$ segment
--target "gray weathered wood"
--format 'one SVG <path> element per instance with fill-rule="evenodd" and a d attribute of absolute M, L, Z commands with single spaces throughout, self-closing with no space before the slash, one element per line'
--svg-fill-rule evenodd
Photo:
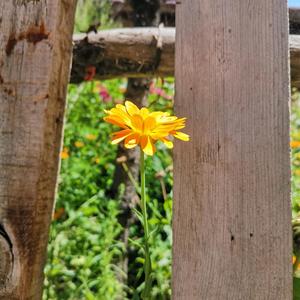
<path fill-rule="evenodd" d="M 58 166 L 66 91 L 69 75 L 75 0 L 35 0 L 8 0 L 0 2 L 0 260 L 0 299 L 7 300 L 30 300 L 41 299 L 43 280 L 43 269 L 48 239 L 48 232 L 53 204 Z"/>
<path fill-rule="evenodd" d="M 292 266 L 291 262 L 292 246 L 291 237 L 289 133 L 289 87 L 287 2 L 279 0 L 259 0 L 247 1 L 225 0 L 185 0 L 178 4 L 176 17 L 177 27 L 176 62 L 176 115 L 187 117 L 187 130 L 191 135 L 191 143 L 176 143 L 174 158 L 174 204 L 173 289 L 173 300 L 238 300 L 274 300 L 292 300 Z"/>

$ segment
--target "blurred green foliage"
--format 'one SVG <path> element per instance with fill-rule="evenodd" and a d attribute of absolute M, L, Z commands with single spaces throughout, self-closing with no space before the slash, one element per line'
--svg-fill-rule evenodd
<path fill-rule="evenodd" d="M 117 147 L 110 144 L 110 134 L 117 129 L 103 121 L 104 111 L 123 101 L 126 84 L 126 79 L 101 82 L 85 82 L 79 85 L 70 85 L 68 89 L 68 99 L 64 135 L 64 143 L 61 155 L 61 167 L 56 205 L 51 228 L 48 250 L 48 258 L 45 270 L 45 283 L 43 300 L 75 300 L 138 299 L 134 291 L 141 291 L 142 287 L 143 254 L 137 245 L 142 233 L 141 225 L 137 222 L 130 229 L 130 251 L 137 256 L 130 264 L 128 272 L 133 279 L 127 287 L 120 281 L 125 275 L 118 264 L 126 254 L 126 250 L 119 237 L 123 230 L 118 221 L 120 210 L 120 201 L 124 188 L 120 187 L 117 198 L 112 199 L 110 191 L 116 164 Z M 162 145 L 157 145 L 159 150 L 154 157 L 146 161 L 147 171 L 147 189 L 149 200 L 149 215 L 152 234 L 150 242 L 153 265 L 154 284 L 152 292 L 153 299 L 170 299 L 171 291 L 170 285 L 171 275 L 171 252 L 172 236 L 171 227 L 172 205 L 172 187 L 173 181 L 171 152 Z M 78 0 L 75 24 L 75 32 L 86 32 L 93 24 L 98 30 L 119 26 L 110 19 L 110 0 Z M 173 105 L 174 83 L 172 78 L 163 80 L 155 80 L 151 86 L 148 101 L 151 109 L 172 111 Z"/>
<path fill-rule="evenodd" d="M 97 28 L 104 29 L 111 28 L 117 25 L 113 21 L 111 17 L 111 0 L 78 0 L 75 21 L 75 32 L 79 33 L 80 32 L 85 32 L 89 29 L 91 25 L 96 25 Z"/>
<path fill-rule="evenodd" d="M 126 299 L 125 292 L 129 294 L 129 299 L 134 299 L 134 290 L 141 290 L 139 275 L 142 273 L 143 255 L 133 241 L 130 246 L 137 255 L 136 259 L 129 267 L 129 271 L 137 280 L 130 286 L 124 286 L 119 280 L 124 275 L 117 264 L 125 254 L 124 246 L 118 238 L 122 230 L 118 220 L 120 197 L 111 200 L 109 191 L 111 187 L 115 168 L 117 147 L 110 144 L 110 134 L 117 129 L 103 121 L 104 111 L 123 101 L 123 95 L 126 84 L 126 80 L 111 80 L 103 83 L 97 82 L 85 82 L 78 86 L 74 85 L 69 86 L 63 149 L 61 155 L 62 159 L 57 200 L 51 229 L 47 264 L 45 270 L 45 287 L 43 299 L 77 300 L 82 299 Z M 147 190 L 149 198 L 149 205 L 150 225 L 153 232 L 151 240 L 151 253 L 153 261 L 154 279 L 154 285 L 152 293 L 154 299 L 170 299 L 171 257 L 171 245 L 172 241 L 171 230 L 172 195 L 172 158 L 170 152 L 161 144 L 157 144 L 159 150 L 154 157 L 146 160 L 147 172 Z M 163 81 L 157 79 L 151 87 L 148 99 L 151 108 L 172 111 L 173 97 L 173 79 L 167 79 Z M 141 235 L 141 226 L 137 223 L 130 228 L 130 238 L 136 242 Z M 122 189 L 118 192 L 121 197 Z"/>
<path fill-rule="evenodd" d="M 292 163 L 292 209 L 293 217 L 299 216 L 300 208 L 300 94 L 295 89 L 292 95 L 291 116 L 291 143 L 292 157 L 291 155 Z"/>
<path fill-rule="evenodd" d="M 300 214 L 300 94 L 297 89 L 293 89 L 292 97 L 291 110 L 291 140 L 290 144 L 292 153 L 291 152 L 291 156 L 292 186 L 292 213 L 293 219 L 299 218 Z M 295 300 L 300 299 L 300 270 L 294 264 L 295 271 L 295 275 L 293 283 L 293 299 Z M 296 255 L 296 252 L 294 250 L 294 255 Z"/>
<path fill-rule="evenodd" d="M 64 148 L 61 155 L 62 161 L 57 202 L 50 234 L 47 264 L 45 270 L 45 287 L 43 299 L 68 299 L 72 300 L 87 299 L 126 299 L 125 290 L 129 295 L 129 299 L 134 298 L 134 289 L 141 290 L 139 277 L 142 271 L 143 257 L 135 243 L 141 235 L 141 227 L 137 225 L 130 227 L 130 236 L 133 241 L 131 246 L 137 255 L 135 262 L 131 264 L 129 272 L 136 275 L 136 282 L 131 286 L 123 286 L 118 279 L 124 276 L 118 266 L 118 262 L 125 253 L 124 245 L 117 239 L 122 231 L 118 218 L 120 199 L 110 199 L 109 194 L 115 168 L 116 150 L 108 141 L 113 128 L 102 121 L 103 109 L 112 107 L 115 103 L 122 101 L 126 82 L 122 79 L 100 83 L 87 82 L 77 86 L 69 86 L 67 115 L 65 129 Z M 154 158 L 146 160 L 147 172 L 150 222 L 152 229 L 151 247 L 154 275 L 153 299 L 170 299 L 171 255 L 172 234 L 171 229 L 172 195 L 172 159 L 169 151 L 159 144 L 159 150 Z M 300 93 L 295 89 L 292 95 L 291 118 L 292 182 L 292 213 L 294 218 L 300 215 Z M 110 0 L 78 0 L 78 7 L 76 13 L 75 32 L 85 32 L 93 25 L 101 29 L 116 27 L 110 17 Z M 150 89 L 149 100 L 150 108 L 161 110 L 172 110 L 173 80 L 166 80 L 162 82 L 158 81 Z M 300 270 L 298 270 L 294 279 L 294 299 L 300 299 Z M 164 174 L 161 178 L 157 178 L 156 174 Z M 166 188 L 166 195 L 162 192 Z"/>

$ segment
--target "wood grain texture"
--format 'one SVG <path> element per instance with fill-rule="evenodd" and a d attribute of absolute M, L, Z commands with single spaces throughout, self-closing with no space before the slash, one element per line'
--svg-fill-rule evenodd
<path fill-rule="evenodd" d="M 191 135 L 191 143 L 176 143 L 174 155 L 174 206 L 173 287 L 173 300 L 179 300 L 246 300 L 285 300 L 292 299 L 292 267 L 291 263 L 292 245 L 290 202 L 289 110 L 288 26 L 286 1 L 276 0 L 237 1 L 233 0 L 184 0 L 176 8 L 176 96 L 175 107 L 177 115 L 187 117 L 187 130 Z"/>
<path fill-rule="evenodd" d="M 121 77 L 147 77 L 145 76 L 159 77 L 174 76 L 175 28 L 162 28 L 148 27 L 146 28 L 131 28 L 104 30 L 97 33 L 83 34 L 75 35 L 73 39 L 74 43 L 73 60 L 71 76 L 71 83 L 77 83 L 82 82 L 85 77 L 88 66 L 94 66 L 96 71 L 95 78 L 100 80 Z"/>
<path fill-rule="evenodd" d="M 175 53 L 175 28 L 165 28 L 150 27 L 146 28 L 130 28 L 106 30 L 100 31 L 96 34 L 77 34 L 73 36 L 73 42 L 74 44 L 72 69 L 70 83 L 79 83 L 83 81 L 87 73 L 89 66 L 95 66 L 95 79 L 102 80 L 124 77 L 137 78 L 160 77 L 170 77 L 174 76 Z M 290 35 L 290 51 L 291 83 L 292 87 L 300 88 L 300 35 Z"/>
<path fill-rule="evenodd" d="M 22 1 L 9 0 L 0 2 L 0 260 L 0 299 L 6 300 L 23 299 L 41 299 L 43 279 L 43 269 L 48 239 L 48 232 L 54 198 L 59 158 L 66 91 L 68 81 L 72 48 L 72 36 L 75 6 L 75 0 L 51 0 Z"/>

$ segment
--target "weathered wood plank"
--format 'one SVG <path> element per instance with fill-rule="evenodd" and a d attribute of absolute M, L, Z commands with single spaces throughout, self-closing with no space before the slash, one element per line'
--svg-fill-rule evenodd
<path fill-rule="evenodd" d="M 159 77 L 166 77 L 174 76 L 175 48 L 175 28 L 161 28 L 150 27 L 146 28 L 127 28 L 107 30 L 100 31 L 96 34 L 92 33 L 88 34 L 78 34 L 74 35 L 73 40 L 74 45 L 73 52 L 73 62 L 70 83 L 78 83 L 84 81 L 89 66 L 95 67 L 95 79 L 102 80 L 124 77 L 136 78 Z M 290 35 L 291 81 L 292 86 L 300 88 L 300 35 Z"/>
<path fill-rule="evenodd" d="M 291 260 L 292 246 L 291 237 L 289 133 L 289 87 L 287 2 L 279 0 L 260 0 L 246 1 L 224 0 L 186 0 L 177 5 L 176 84 L 176 111 L 178 116 L 187 116 L 191 143 L 177 143 L 174 155 L 174 203 L 173 290 L 173 300 L 205 300 L 228 299 L 283 300 L 292 299 L 292 269 Z"/>
<path fill-rule="evenodd" d="M 0 260 L 0 299 L 6 300 L 23 299 L 41 299 L 43 279 L 43 269 L 48 239 L 48 231 L 53 204 L 58 166 L 65 101 L 66 89 L 70 67 L 70 60 L 72 45 L 72 35 L 75 5 L 76 0 L 34 0 L 8 0 L 0 2 Z"/>
<path fill-rule="evenodd" d="M 72 64 L 71 83 L 77 83 L 83 81 L 89 66 L 95 67 L 95 78 L 100 80 L 121 77 L 149 77 L 156 76 L 165 77 L 174 75 L 175 28 L 161 28 L 149 27 L 147 28 L 131 28 L 115 29 L 99 31 L 97 34 L 92 33 L 75 35 L 73 39 L 74 43 L 73 66 Z"/>

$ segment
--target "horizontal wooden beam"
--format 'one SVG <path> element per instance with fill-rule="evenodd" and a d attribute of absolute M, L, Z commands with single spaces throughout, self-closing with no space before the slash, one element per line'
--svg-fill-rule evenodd
<path fill-rule="evenodd" d="M 298 8 L 290 8 L 289 11 L 289 23 L 295 23 L 299 24 L 300 22 L 300 9 Z"/>
<path fill-rule="evenodd" d="M 290 58 L 291 78 L 291 83 L 292 87 L 295 87 L 300 88 L 300 35 L 290 35 L 289 39 L 290 43 Z"/>
<path fill-rule="evenodd" d="M 119 29 L 106 30 L 96 33 L 75 35 L 74 40 L 73 63 L 72 67 L 71 80 L 72 83 L 79 83 L 91 75 L 95 75 L 94 79 L 109 79 L 119 77 L 165 77 L 174 75 L 175 32 L 175 28 L 125 28 Z"/>
<path fill-rule="evenodd" d="M 70 83 L 81 83 L 85 78 L 92 77 L 101 80 L 124 77 L 138 78 L 141 77 L 163 77 L 174 76 L 175 32 L 175 28 L 125 28 L 100 31 L 96 35 L 95 33 L 74 35 L 74 40 L 73 63 Z M 291 82 L 292 86 L 300 88 L 300 35 L 290 35 Z"/>

